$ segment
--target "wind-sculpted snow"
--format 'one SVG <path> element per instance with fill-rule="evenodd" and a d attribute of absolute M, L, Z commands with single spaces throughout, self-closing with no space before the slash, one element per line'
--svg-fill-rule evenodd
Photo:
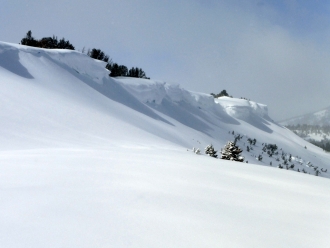
<path fill-rule="evenodd" d="M 141 101 L 146 103 L 150 103 L 161 104 L 164 98 L 166 98 L 174 102 L 186 102 L 190 105 L 195 107 L 206 108 L 210 108 L 215 104 L 214 99 L 211 95 L 200 93 L 191 92 L 186 90 L 182 88 L 178 85 L 171 85 L 165 82 L 156 81 L 143 79 L 129 78 L 120 78 L 117 80 L 121 82 L 127 87 L 125 88 Z"/>
<path fill-rule="evenodd" d="M 221 119 L 220 122 L 235 124 L 234 118 L 244 121 L 263 131 L 271 133 L 272 131 L 268 126 L 267 128 L 268 122 L 272 122 L 268 115 L 268 109 L 266 105 L 242 99 L 238 99 L 227 97 L 222 97 L 215 99 L 210 94 L 198 93 L 189 91 L 182 88 L 178 85 L 171 85 L 164 82 L 142 79 L 121 78 L 117 80 L 124 84 L 126 89 L 133 95 L 137 97 L 142 103 L 147 103 L 151 106 L 157 107 L 156 109 L 184 124 L 207 134 L 212 128 L 206 123 L 203 124 L 200 119 L 205 120 L 214 124 L 217 125 L 217 123 L 212 121 L 205 113 L 209 115 L 214 115 Z"/>
<path fill-rule="evenodd" d="M 4 44 L 0 47 L 0 67 L 1 67 L 19 76 L 30 79 L 34 78 L 32 76 L 28 71 L 20 62 L 19 56 L 19 52 L 18 48 Z"/>
<path fill-rule="evenodd" d="M 228 97 L 221 97 L 216 99 L 216 103 L 217 102 L 225 109 L 228 114 L 234 117 L 241 119 L 246 119 L 253 115 L 255 115 L 262 118 L 269 118 L 268 115 L 268 108 L 266 105 L 247 100 L 243 99 L 239 99 Z"/>
<path fill-rule="evenodd" d="M 265 105 L 241 99 L 227 98 L 215 99 L 208 94 L 191 92 L 179 86 L 153 80 L 130 78 L 110 78 L 104 64 L 76 51 L 40 49 L 0 42 L 0 234 L 1 247 L 165 247 L 327 247 L 329 243 L 330 212 L 328 206 L 330 202 L 330 179 L 329 154 L 305 141 L 270 119 Z M 248 164 L 215 159 L 204 154 L 204 148 L 211 144 L 218 153 L 228 141 L 235 140 Z M 201 151 L 200 155 L 195 154 L 196 149 Z"/>

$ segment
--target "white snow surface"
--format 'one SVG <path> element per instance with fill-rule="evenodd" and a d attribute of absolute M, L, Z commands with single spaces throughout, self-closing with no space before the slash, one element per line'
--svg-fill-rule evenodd
<path fill-rule="evenodd" d="M 300 138 L 287 129 L 271 120 L 265 105 L 241 99 L 225 98 L 214 99 L 210 95 L 188 91 L 179 86 L 146 79 L 122 78 L 110 78 L 104 64 L 76 51 L 58 50 L 47 50 L 0 42 L 0 138 L 0 247 L 242 247 L 330 247 L 330 187 L 329 172 L 321 173 L 318 177 L 290 170 L 280 169 L 269 166 L 271 159 L 264 155 L 264 160 L 258 161 L 255 157 L 262 152 L 262 143 L 274 144 L 293 156 L 292 160 L 301 163 L 311 175 L 313 171 L 309 164 L 329 170 L 330 155 Z M 219 151 L 229 140 L 234 140 L 232 131 L 245 137 L 237 143 L 244 148 L 247 138 L 254 138 L 258 141 L 251 152 L 244 151 L 243 155 L 249 163 L 232 162 L 192 153 L 193 147 L 203 150 L 210 143 Z"/>

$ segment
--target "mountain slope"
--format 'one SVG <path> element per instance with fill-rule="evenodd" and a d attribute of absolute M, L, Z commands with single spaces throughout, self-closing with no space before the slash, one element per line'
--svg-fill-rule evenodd
<path fill-rule="evenodd" d="M 309 125 L 328 126 L 330 125 L 330 107 L 318 111 L 297 117 L 296 117 L 281 121 L 280 123 L 283 125 L 296 125 L 300 124 L 301 125 L 305 124 Z"/>
<path fill-rule="evenodd" d="M 4 247 L 240 247 L 278 247 L 283 245 L 305 247 L 326 247 L 329 241 L 330 212 L 326 206 L 330 204 L 330 180 L 291 171 L 267 167 L 276 158 L 265 156 L 261 161 L 254 158 L 262 153 L 263 143 L 277 144 L 279 151 L 292 154 L 297 166 L 303 166 L 309 174 L 314 171 L 310 164 L 327 170 L 330 156 L 320 149 L 311 145 L 269 118 L 266 106 L 250 101 L 228 98 L 215 99 L 207 94 L 190 92 L 177 86 L 158 81 L 128 78 L 110 78 L 103 64 L 75 51 L 47 50 L 4 43 L 0 43 L 0 100 L 1 108 L 0 141 L 1 231 L 0 240 Z M 224 146 L 228 140 L 233 140 L 239 134 L 243 137 L 236 143 L 243 148 L 248 145 L 248 138 L 257 140 L 251 152 L 242 152 L 249 164 L 219 160 L 191 152 L 192 147 L 203 149 L 211 142 L 217 150 Z M 322 172 L 320 176 L 329 177 L 329 172 Z"/>
<path fill-rule="evenodd" d="M 312 113 L 293 118 L 291 118 L 281 122 L 282 125 L 284 125 L 301 137 L 306 140 L 324 149 L 329 152 L 330 150 L 330 107 L 329 107 L 322 110 Z"/>
<path fill-rule="evenodd" d="M 214 100 L 210 95 L 188 91 L 176 85 L 171 85 L 161 82 L 143 79 L 125 78 L 114 79 L 109 77 L 103 62 L 93 60 L 87 56 L 75 51 L 49 50 L 6 44 L 1 45 L 2 55 L 0 64 L 5 65 L 1 68 L 3 96 L 1 100 L 5 108 L 0 115 L 5 120 L 0 131 L 3 137 L 7 137 L 6 141 L 0 145 L 4 149 L 19 149 L 45 147 L 88 146 L 92 144 L 105 145 L 134 142 L 146 144 L 168 141 L 172 145 L 190 149 L 194 147 L 203 150 L 210 142 L 219 150 L 230 140 L 235 140 L 232 131 L 243 136 L 238 142 L 247 161 L 258 164 L 277 167 L 289 159 L 290 154 L 297 159 L 293 169 L 330 178 L 328 170 L 328 154 L 304 141 L 269 118 L 266 106 L 250 101 L 225 97 Z M 278 157 L 270 157 L 262 150 L 265 144 L 277 144 L 279 151 Z M 249 138 L 258 140 L 251 152 L 246 151 Z M 318 167 L 318 172 L 309 166 L 308 162 Z M 132 135 L 122 135 L 127 129 Z M 255 159 L 263 155 L 262 161 Z"/>

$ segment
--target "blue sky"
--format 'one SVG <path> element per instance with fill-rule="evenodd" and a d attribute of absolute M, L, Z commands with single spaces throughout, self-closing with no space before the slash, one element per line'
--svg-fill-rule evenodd
<path fill-rule="evenodd" d="M 19 43 L 29 29 L 35 38 L 56 35 L 60 38 L 65 37 L 79 50 L 96 47 L 104 50 L 116 62 L 130 67 L 135 66 L 143 67 L 149 77 L 172 83 L 179 83 L 184 89 L 208 93 L 217 93 L 224 89 L 235 97 L 245 97 L 268 105 L 271 118 L 278 120 L 320 109 L 330 105 L 328 94 L 330 90 L 330 48 L 330 5 L 328 1 L 268 0 L 225 0 L 221 1 L 211 0 L 169 0 L 165 1 L 147 0 L 96 0 L 74 1 L 60 0 L 56 1 L 36 0 L 32 1 L 18 0 L 5 0 L 0 10 L 0 21 L 3 25 L 0 34 L 0 41 Z"/>

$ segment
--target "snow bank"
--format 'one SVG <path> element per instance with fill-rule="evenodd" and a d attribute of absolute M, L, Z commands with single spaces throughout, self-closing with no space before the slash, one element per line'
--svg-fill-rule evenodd
<path fill-rule="evenodd" d="M 211 95 L 202 93 L 192 92 L 184 89 L 177 85 L 171 85 L 163 82 L 144 79 L 124 78 L 120 78 L 117 80 L 124 84 L 126 89 L 135 96 L 142 102 L 149 103 L 161 104 L 165 98 L 178 103 L 183 102 L 197 108 L 210 110 L 221 107 L 229 116 L 240 119 L 246 119 L 253 118 L 254 115 L 263 118 L 268 118 L 268 108 L 266 105 L 246 100 L 227 97 L 222 97 L 215 99 Z"/>
<path fill-rule="evenodd" d="M 118 78 L 118 82 L 119 81 L 124 84 L 126 89 L 135 96 L 141 101 L 145 103 L 150 103 L 161 104 L 164 98 L 166 98 L 174 102 L 181 102 L 183 101 L 195 107 L 208 108 L 214 105 L 214 101 L 212 96 L 205 94 L 201 93 L 197 93 L 185 90 L 178 85 L 171 85 L 165 82 L 144 79 L 128 78 Z"/>
<path fill-rule="evenodd" d="M 216 102 L 222 106 L 226 111 L 228 114 L 236 118 L 242 119 L 246 119 L 254 115 L 264 118 L 268 118 L 268 108 L 266 105 L 254 102 L 249 100 L 232 98 L 228 97 L 220 97 L 216 99 Z"/>

